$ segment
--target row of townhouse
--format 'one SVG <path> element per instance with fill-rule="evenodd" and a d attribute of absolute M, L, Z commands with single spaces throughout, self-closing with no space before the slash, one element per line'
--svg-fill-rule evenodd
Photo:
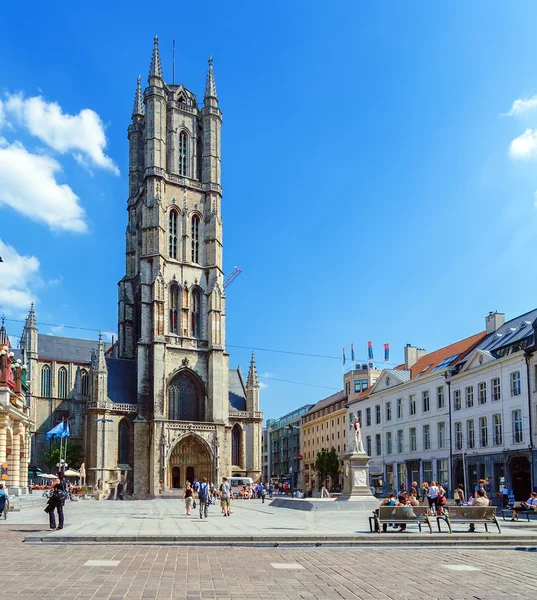
<path fill-rule="evenodd" d="M 492 493 L 499 494 L 505 485 L 512 488 L 516 497 L 525 499 L 535 484 L 535 425 L 537 421 L 536 401 L 537 397 L 536 309 L 507 322 L 501 312 L 487 315 L 485 331 L 430 353 L 408 345 L 405 349 L 405 363 L 395 368 L 383 370 L 374 384 L 349 399 L 347 405 L 349 429 L 356 418 L 360 419 L 365 449 L 371 457 L 370 484 L 380 492 L 408 488 L 411 482 L 439 481 L 451 490 L 460 482 L 471 490 L 479 478 L 487 479 Z"/>

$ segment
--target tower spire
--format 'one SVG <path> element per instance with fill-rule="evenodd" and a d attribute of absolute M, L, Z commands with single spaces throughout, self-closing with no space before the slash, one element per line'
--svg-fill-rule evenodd
<path fill-rule="evenodd" d="M 0 335 L 0 346 L 5 345 L 9 346 L 9 340 L 5 326 L 5 317 L 3 313 L 1 318 Z"/>
<path fill-rule="evenodd" d="M 214 77 L 213 64 L 213 58 L 214 57 L 210 56 L 208 61 L 209 65 L 206 80 L 205 95 L 205 99 L 209 98 L 213 98 L 218 100 L 215 81 Z"/>
<path fill-rule="evenodd" d="M 137 85 L 136 89 L 132 116 L 144 116 L 144 108 L 142 96 L 141 81 L 141 77 L 139 74 L 137 80 Z"/>
<path fill-rule="evenodd" d="M 26 320 L 25 327 L 35 329 L 37 329 L 37 324 L 35 316 L 34 307 L 34 303 L 32 302 L 28 316 Z"/>
<path fill-rule="evenodd" d="M 162 80 L 162 71 L 158 43 L 158 36 L 159 35 L 155 34 L 154 39 L 154 44 L 151 62 L 150 67 L 149 80 L 150 86 L 152 83 L 151 78 L 157 78 Z"/>
<path fill-rule="evenodd" d="M 247 388 L 259 387 L 259 380 L 257 375 L 254 352 L 252 352 L 251 360 L 248 373 L 247 382 Z"/>

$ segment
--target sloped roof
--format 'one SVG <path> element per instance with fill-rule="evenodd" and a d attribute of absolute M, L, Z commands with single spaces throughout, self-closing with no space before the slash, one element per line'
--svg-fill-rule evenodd
<path fill-rule="evenodd" d="M 398 381 L 403 382 L 409 381 L 410 379 L 410 371 L 402 369 L 396 368 L 394 369 L 387 369 L 384 371 L 385 373 L 395 377 Z"/>
<path fill-rule="evenodd" d="M 488 335 L 478 344 L 477 348 L 481 350 L 485 350 L 493 353 L 503 347 L 522 340 L 533 335 L 533 324 L 537 319 L 537 309 L 534 309 L 505 323 L 493 333 Z"/>
<path fill-rule="evenodd" d="M 110 400 L 115 403 L 120 403 L 137 404 L 137 376 L 136 361 L 123 359 L 106 357 L 105 359 L 108 372 L 108 384 L 107 395 Z"/>
<path fill-rule="evenodd" d="M 89 340 L 65 337 L 43 334 L 38 334 L 38 351 L 39 359 L 45 359 L 62 361 L 67 362 L 72 362 L 91 363 L 91 350 L 96 350 L 98 342 L 95 340 Z M 110 343 L 105 343 L 105 351 L 110 347 Z"/>
<path fill-rule="evenodd" d="M 228 382 L 229 390 L 229 399 L 230 407 L 235 410 L 246 411 L 246 391 L 242 377 L 239 368 L 229 370 L 229 378 Z"/>
<path fill-rule="evenodd" d="M 452 366 L 461 362 L 468 352 L 474 348 L 485 336 L 486 332 L 479 333 L 422 356 L 411 368 L 411 379 L 430 374 L 442 362 L 451 357 L 456 357 L 449 366 Z"/>
<path fill-rule="evenodd" d="M 339 401 L 348 399 L 346 393 L 342 390 L 328 397 L 321 400 L 314 405 L 313 406 L 307 414 L 313 413 L 320 409 L 324 408 L 333 404 Z"/>

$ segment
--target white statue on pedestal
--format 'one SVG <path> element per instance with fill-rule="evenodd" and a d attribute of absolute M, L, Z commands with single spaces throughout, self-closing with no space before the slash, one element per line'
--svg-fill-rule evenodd
<path fill-rule="evenodd" d="M 354 428 L 354 440 L 353 449 L 355 453 L 366 454 L 363 444 L 362 440 L 361 431 L 360 420 L 356 418 L 353 424 Z"/>

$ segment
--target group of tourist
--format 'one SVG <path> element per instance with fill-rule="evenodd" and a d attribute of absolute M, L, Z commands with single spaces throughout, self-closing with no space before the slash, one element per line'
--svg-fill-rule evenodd
<path fill-rule="evenodd" d="M 231 501 L 235 498 L 230 484 L 227 478 L 224 476 L 218 490 L 213 483 L 208 483 L 204 476 L 201 481 L 195 480 L 191 483 L 187 480 L 182 497 L 185 503 L 185 511 L 187 516 L 192 515 L 192 509 L 197 508 L 196 497 L 199 504 L 199 509 L 200 519 L 207 518 L 208 514 L 208 507 L 214 504 L 219 500 L 222 513 L 224 517 L 231 515 Z M 252 485 L 244 485 L 238 492 L 238 497 L 242 499 L 248 499 L 259 498 L 264 503 L 266 495 L 269 491 L 269 487 L 260 483 Z"/>

